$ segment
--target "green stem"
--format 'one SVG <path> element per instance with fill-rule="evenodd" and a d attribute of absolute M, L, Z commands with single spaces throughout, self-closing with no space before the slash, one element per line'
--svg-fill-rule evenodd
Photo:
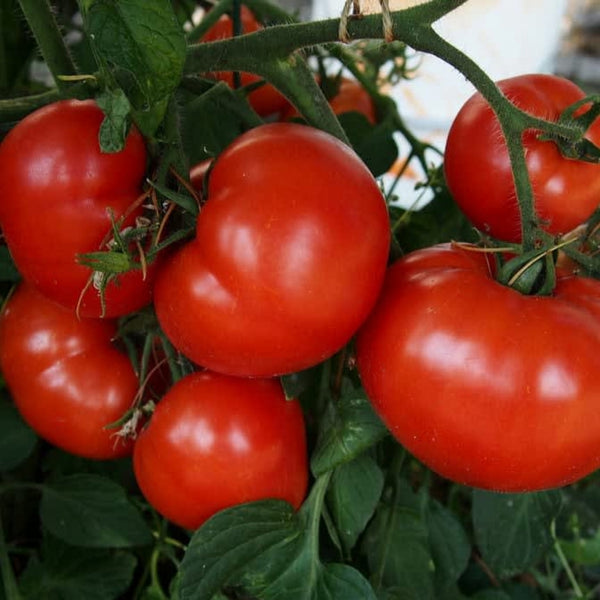
<path fill-rule="evenodd" d="M 308 498 L 300 510 L 300 516 L 305 519 L 312 546 L 311 555 L 317 562 L 319 555 L 319 528 L 326 492 L 332 475 L 332 471 L 327 471 L 317 478 L 311 490 Z"/>
<path fill-rule="evenodd" d="M 533 191 L 527 168 L 522 140 L 523 130 L 540 124 L 546 129 L 547 123 L 531 116 L 517 108 L 505 97 L 497 86 L 481 68 L 471 59 L 436 33 L 430 25 L 414 32 L 407 41 L 413 48 L 436 56 L 458 69 L 475 87 L 487 101 L 496 115 L 505 139 L 512 168 L 515 188 L 520 210 L 523 248 L 524 253 L 537 247 L 542 235 L 538 225 L 535 209 Z"/>
<path fill-rule="evenodd" d="M 301 56 L 294 54 L 284 60 L 275 62 L 269 61 L 264 64 L 260 74 L 277 88 L 286 97 L 294 100 L 294 104 L 308 123 L 328 132 L 350 146 L 350 143 L 344 131 L 306 62 Z"/>
<path fill-rule="evenodd" d="M 62 36 L 48 0 L 19 0 L 19 3 L 44 59 L 59 89 L 64 88 L 69 84 L 61 80 L 60 75 L 76 75 L 77 70 Z"/>
<path fill-rule="evenodd" d="M 573 589 L 576 598 L 584 598 L 584 594 L 579 584 L 576 579 L 574 574 L 564 553 L 556 534 L 556 524 L 554 519 L 551 524 L 551 534 L 553 541 L 554 549 Z"/>

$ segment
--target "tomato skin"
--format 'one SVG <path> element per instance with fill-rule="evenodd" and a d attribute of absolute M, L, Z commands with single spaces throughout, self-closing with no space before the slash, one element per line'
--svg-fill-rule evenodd
<path fill-rule="evenodd" d="M 390 239 L 387 209 L 375 180 L 353 151 L 328 134 L 296 123 L 271 123 L 245 133 L 217 158 L 209 179 L 208 199 L 197 221 L 196 238 L 176 254 L 159 272 L 155 288 L 155 307 L 159 322 L 175 347 L 198 364 L 215 371 L 242 376 L 269 376 L 299 371 L 329 357 L 347 343 L 373 307 L 385 275 Z"/>
<path fill-rule="evenodd" d="M 444 168 L 448 186 L 457 204 L 476 227 L 496 238 L 511 242 L 519 242 L 521 237 L 519 212 L 507 148 L 496 117 L 481 94 L 477 93 L 469 99 L 456 116 L 448 135 L 445 154 Z M 565 234 L 588 219 L 599 203 L 600 191 L 600 165 L 563 158 L 554 142 L 537 140 L 537 131 L 529 130 L 523 136 L 527 165 L 533 187 L 537 214 L 543 229 L 553 234 Z M 500 89 L 518 107 L 535 116 L 556 122 L 565 108 L 586 96 L 574 83 L 556 76 L 543 74 L 531 74 L 514 77 L 498 82 Z M 596 144 L 600 144 L 600 118 L 588 130 L 586 137 Z"/>
<path fill-rule="evenodd" d="M 40 437 L 70 453 L 92 459 L 110 459 L 129 455 L 132 450 L 132 440 L 120 440 L 115 437 L 116 429 L 105 429 L 106 426 L 119 420 L 131 406 L 138 388 L 138 379 L 127 356 L 112 345 L 112 340 L 116 331 L 115 323 L 109 320 L 79 319 L 70 311 L 48 299 L 30 285 L 22 283 L 8 301 L 0 317 L 0 369 L 17 408 L 25 420 Z"/>
<path fill-rule="evenodd" d="M 107 209 L 111 208 L 115 218 L 119 218 L 141 193 L 141 184 L 146 166 L 146 149 L 140 133 L 134 129 L 130 132 L 124 151 L 114 154 L 101 154 L 97 136 L 104 115 L 93 101 L 64 100 L 48 105 L 30 114 L 10 131 L 0 146 L 0 223 L 14 261 L 23 277 L 52 299 L 72 309 L 76 307 L 92 271 L 76 262 L 77 254 L 98 251 L 105 236 L 111 232 L 111 222 Z M 152 286 L 150 275 L 144 280 L 141 270 L 134 270 L 119 277 L 118 283 L 111 283 L 106 290 L 106 317 L 120 316 L 138 309 L 150 302 Z M 98 317 L 102 312 L 99 294 L 91 285 L 80 303 L 80 315 Z M 140 213 L 141 208 L 130 215 L 126 222 L 129 226 Z"/>
<path fill-rule="evenodd" d="M 302 504 L 307 488 L 308 474 L 304 419 L 299 403 L 294 400 L 286 400 L 278 380 L 234 378 L 209 372 L 197 372 L 180 379 L 159 402 L 146 428 L 140 433 L 134 448 L 134 469 L 137 481 L 148 502 L 166 518 L 187 529 L 195 529 L 219 510 L 245 502 L 274 498 L 286 500 L 296 508 Z"/>
<path fill-rule="evenodd" d="M 249 93 L 248 102 L 260 116 L 267 116 L 278 113 L 288 105 L 288 101 L 273 85 L 267 83 Z M 233 19 L 225 13 L 217 21 L 204 35 L 201 39 L 202 42 L 216 41 L 233 37 Z M 243 35 L 260 30 L 262 26 L 248 7 L 242 4 L 240 13 Z M 216 72 L 208 75 L 228 84 L 230 88 L 234 88 L 234 73 L 230 72 Z M 255 74 L 243 72 L 240 75 L 240 85 L 245 86 L 260 81 L 262 78 Z"/>
<path fill-rule="evenodd" d="M 600 281 L 569 275 L 560 275 L 553 297 L 525 296 L 493 280 L 484 256 L 448 245 L 414 252 L 390 267 L 379 303 L 356 338 L 357 365 L 367 395 L 395 438 L 436 473 L 462 484 L 503 492 L 525 492 L 565 486 L 600 467 L 600 416 L 597 410 L 600 330 Z"/>

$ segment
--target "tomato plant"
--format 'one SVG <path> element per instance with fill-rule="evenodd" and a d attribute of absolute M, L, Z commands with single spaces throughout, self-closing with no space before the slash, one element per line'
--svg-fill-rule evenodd
<path fill-rule="evenodd" d="M 186 356 L 201 366 L 233 375 L 269 376 L 297 371 L 321 362 L 346 344 L 372 308 L 377 297 L 387 262 L 389 243 L 389 224 L 386 208 L 376 182 L 356 154 L 333 137 L 303 125 L 291 123 L 274 123 L 255 128 L 235 140 L 216 160 L 209 179 L 208 197 L 197 221 L 196 238 L 173 256 L 157 276 L 154 304 L 160 323 L 170 340 Z M 361 282 L 350 296 L 347 291 L 357 280 Z"/>
<path fill-rule="evenodd" d="M 153 0 L 53 2 L 6 0 L 0 10 L 0 295 L 6 307 L 0 319 L 0 597 L 10 600 L 73 598 L 92 600 L 322 600 L 551 600 L 596 597 L 600 556 L 597 390 L 600 213 L 582 199 L 600 155 L 595 143 L 600 100 L 551 76 L 527 75 L 525 88 L 495 82 L 474 61 L 444 39 L 437 22 L 470 0 L 427 0 L 388 14 L 389 2 L 380 2 L 382 14 L 342 14 L 342 18 L 303 22 L 271 0 Z M 424 76 L 421 52 L 442 59 L 486 99 L 469 101 L 450 134 L 444 173 L 441 150 L 418 136 L 407 110 L 386 91 Z M 478 15 L 463 34 L 484 37 Z M 287 106 L 293 105 L 303 124 L 284 121 Z M 359 1 L 343 3 L 346 13 L 362 8 Z M 564 186 L 551 205 L 541 201 Z M 468 222 L 479 214 L 481 232 Z M 506 202 L 492 214 L 492 199 Z M 537 111 L 550 97 L 552 110 Z"/>
<path fill-rule="evenodd" d="M 286 399 L 280 384 L 275 380 L 247 379 L 235 378 L 208 372 L 190 374 L 176 383 L 159 403 L 146 428 L 141 433 L 134 448 L 134 467 L 137 481 L 146 498 L 162 514 L 173 522 L 189 529 L 195 529 L 211 516 L 224 508 L 252 500 L 275 498 L 286 500 L 298 509 L 303 500 L 307 485 L 306 436 L 302 411 L 297 401 Z"/>
<path fill-rule="evenodd" d="M 106 249 L 104 243 L 112 238 L 112 221 L 125 217 L 121 227 L 131 227 L 142 212 L 142 207 L 133 207 L 141 193 L 141 184 L 146 168 L 146 152 L 143 137 L 134 129 L 130 130 L 125 148 L 121 152 L 109 154 L 101 152 L 98 136 L 104 114 L 93 101 L 63 100 L 38 109 L 17 124 L 5 138 L 0 146 L 0 225 L 13 258 L 21 274 L 47 296 L 72 309 L 77 307 L 81 316 L 100 316 L 114 317 L 139 309 L 151 301 L 152 277 L 143 273 L 141 268 L 130 270 L 109 282 L 104 291 L 104 306 L 96 285 L 90 285 L 94 271 L 78 262 L 79 255 Z"/>
<path fill-rule="evenodd" d="M 259 115 L 266 116 L 279 113 L 288 105 L 288 101 L 273 85 L 266 83 L 248 93 L 249 102 Z M 216 23 L 203 35 L 200 41 L 207 42 L 225 39 L 233 37 L 233 21 L 230 15 L 225 14 L 220 16 Z M 249 8 L 242 4 L 240 15 L 242 33 L 250 33 L 258 31 L 263 28 Z M 217 72 L 211 75 L 221 81 L 226 82 L 230 87 L 235 88 L 234 72 Z M 240 74 L 240 85 L 245 86 L 260 82 L 261 78 L 251 73 L 244 72 Z"/>
<path fill-rule="evenodd" d="M 128 356 L 113 345 L 116 324 L 108 320 L 78 319 L 72 312 L 48 299 L 30 285 L 22 284 L 10 298 L 0 317 L 0 368 L 17 408 L 25 420 L 42 438 L 72 454 L 93 459 L 107 459 L 125 456 L 131 453 L 134 440 L 117 437 L 118 428 L 110 428 L 131 408 L 138 389 L 138 380 Z"/>
<path fill-rule="evenodd" d="M 448 246 L 439 246 L 414 252 L 391 267 L 380 301 L 357 338 L 357 359 L 361 380 L 378 413 L 401 443 L 440 475 L 465 484 L 499 491 L 523 492 L 563 486 L 592 472 L 599 464 L 596 443 L 600 430 L 600 423 L 596 417 L 596 395 L 595 374 L 599 366 L 596 348 L 600 334 L 600 284 L 592 279 L 574 276 L 560 277 L 552 297 L 526 296 L 495 281 L 484 255 Z"/>
<path fill-rule="evenodd" d="M 448 135 L 444 158 L 444 169 L 448 186 L 456 202 L 475 226 L 483 232 L 504 241 L 519 242 L 521 237 L 521 222 L 508 152 L 499 123 L 492 109 L 480 93 L 475 93 L 465 104 L 454 119 Z M 600 168 L 597 164 L 570 159 L 563 155 L 554 140 L 542 138 L 540 131 L 529 129 L 523 135 L 527 166 L 533 189 L 535 206 L 540 225 L 544 230 L 556 235 L 565 234 L 588 219 L 599 204 L 600 184 Z M 499 88 L 514 105 L 531 114 L 552 121 L 557 121 L 565 109 L 584 98 L 586 94 L 573 82 L 557 76 L 544 74 L 529 74 L 511 78 L 498 82 Z M 600 120 L 596 120 L 587 131 L 586 138 L 596 144 L 600 143 Z"/>

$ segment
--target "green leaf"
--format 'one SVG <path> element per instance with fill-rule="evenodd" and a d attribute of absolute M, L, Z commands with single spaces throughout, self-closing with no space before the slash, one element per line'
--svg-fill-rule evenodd
<path fill-rule="evenodd" d="M 44 486 L 40 508 L 40 516 L 45 527 L 55 536 L 71 545 L 102 548 L 116 548 L 146 545 L 152 543 L 152 534 L 136 507 L 130 503 L 124 490 L 121 486 L 107 478 L 95 475 L 82 474 L 65 477 Z"/>
<path fill-rule="evenodd" d="M 370 570 L 376 583 L 376 590 L 385 589 L 390 599 L 395 598 L 406 600 L 435 600 L 434 583 L 434 566 L 428 543 L 428 532 L 424 521 L 416 511 L 406 506 L 382 504 L 368 528 L 365 536 L 364 545 Z"/>
<path fill-rule="evenodd" d="M 122 551 L 113 553 L 107 551 L 76 548 L 71 548 L 55 541 L 46 544 L 42 559 L 32 558 L 29 562 L 20 579 L 20 590 L 24 600 L 111 600 L 119 598 L 128 588 L 132 580 L 137 560 L 133 555 Z"/>
<path fill-rule="evenodd" d="M 353 111 L 338 115 L 339 120 L 347 135 L 353 148 L 365 163 L 375 177 L 385 174 L 391 167 L 398 157 L 398 148 L 391 129 L 383 123 L 379 125 L 373 126 L 364 115 L 358 112 Z"/>
<path fill-rule="evenodd" d="M 343 463 L 351 460 L 383 438 L 387 433 L 387 429 L 376 414 L 362 389 L 351 388 L 344 391 L 339 401 L 331 401 L 321 422 L 318 440 L 311 461 L 311 468 L 314 474 L 318 475 L 328 471 Z"/>
<path fill-rule="evenodd" d="M 95 98 L 98 105 L 104 113 L 105 117 L 101 125 L 99 133 L 99 142 L 102 151 L 108 153 L 119 152 L 124 148 L 127 135 L 129 129 L 131 106 L 125 94 L 121 89 L 111 91 L 106 90 Z"/>
<path fill-rule="evenodd" d="M 23 420 L 14 405 L 5 398 L 0 399 L 0 471 L 5 471 L 15 468 L 29 456 L 35 447 L 38 438 L 34 432 Z"/>
<path fill-rule="evenodd" d="M 185 59 L 186 45 L 184 33 L 178 22 L 170 1 L 162 0 L 81 0 L 81 5 L 86 29 L 97 59 L 103 69 L 111 74 L 124 91 L 134 110 L 135 121 L 146 136 L 152 136 L 162 120 L 171 94 L 180 82 Z"/>
<path fill-rule="evenodd" d="M 181 566 L 182 579 L 179 591 L 181 600 L 210 600 L 223 586 L 240 587 L 251 596 L 265 600 L 375 600 L 375 596 L 368 582 L 359 572 L 347 565 L 321 563 L 318 554 L 318 522 L 320 518 L 320 501 L 313 499 L 321 498 L 327 482 L 327 478 L 317 481 L 310 498 L 298 515 L 286 502 L 272 500 L 245 504 L 218 513 L 194 534 Z"/>
<path fill-rule="evenodd" d="M 502 494 L 474 489 L 472 514 L 476 540 L 484 560 L 491 570 L 500 578 L 506 578 L 523 572 L 539 561 L 552 544 L 551 523 L 558 513 L 562 503 L 560 491 L 555 490 L 551 491 L 525 494 Z"/>
<path fill-rule="evenodd" d="M 374 512 L 381 495 L 384 481 L 383 472 L 374 459 L 367 454 L 363 454 L 353 460 L 342 464 L 336 468 L 333 474 L 328 492 L 328 502 L 339 535 L 346 553 L 351 550 Z"/>
<path fill-rule="evenodd" d="M 186 103 L 184 107 L 181 131 L 184 148 L 192 165 L 206 158 L 215 157 L 236 138 L 248 129 L 262 124 L 261 120 L 252 109 L 239 90 L 234 92 L 225 82 L 219 82 L 201 95 Z"/>
<path fill-rule="evenodd" d="M 186 211 L 193 215 L 197 215 L 199 212 L 199 208 L 197 203 L 192 196 L 177 192 L 155 182 L 149 182 L 160 194 Z"/>
<path fill-rule="evenodd" d="M 446 588 L 456 582 L 467 566 L 471 552 L 471 546 L 467 535 L 463 527 L 453 513 L 438 502 L 432 501 L 427 517 L 427 521 L 429 533 L 429 543 L 435 566 L 435 576 L 438 589 Z"/>
<path fill-rule="evenodd" d="M 574 540 L 560 540 L 560 545 L 566 557 L 569 561 L 582 566 L 592 566 L 600 564 L 600 531 L 599 529 L 593 537 L 581 538 Z"/>

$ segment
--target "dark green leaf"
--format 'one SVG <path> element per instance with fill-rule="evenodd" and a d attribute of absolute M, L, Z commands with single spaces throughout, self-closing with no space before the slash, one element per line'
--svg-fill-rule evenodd
<path fill-rule="evenodd" d="M 154 0 L 150 2 L 143 0 L 81 0 L 87 33 L 101 66 L 113 75 L 133 106 L 135 113 L 135 119 L 145 135 L 152 136 L 165 113 L 169 97 L 179 83 L 182 73 L 186 50 L 185 35 L 178 22 L 169 0 Z"/>
<path fill-rule="evenodd" d="M 122 150 L 125 144 L 130 122 L 129 118 L 131 107 L 129 101 L 121 89 L 113 91 L 105 91 L 96 97 L 96 101 L 98 105 L 104 113 L 105 117 L 101 125 L 99 133 L 99 142 L 102 151 L 107 153 L 118 152 Z"/>
<path fill-rule="evenodd" d="M 209 599 L 231 578 L 251 560 L 266 553 L 272 548 L 293 540 L 300 535 L 296 515 L 291 506 L 283 501 L 265 501 L 242 505 L 222 511 L 207 521 L 193 536 L 181 565 L 180 597 L 184 600 L 196 600 Z"/>
<path fill-rule="evenodd" d="M 209 90 L 186 104 L 183 113 L 183 120 L 181 129 L 184 148 L 192 165 L 204 159 L 216 156 L 237 137 L 250 128 L 260 125 L 262 122 L 239 92 L 234 92 L 224 81 L 212 86 Z"/>
<path fill-rule="evenodd" d="M 289 504 L 279 501 L 262 501 L 234 507 L 217 514 L 194 534 L 181 566 L 182 579 L 179 592 L 181 600 L 209 600 L 225 585 L 245 590 L 250 596 L 266 600 L 376 600 L 368 583 L 358 571 L 347 565 L 321 563 L 318 554 L 318 529 L 308 524 L 314 522 L 310 513 L 296 514 Z"/>
<path fill-rule="evenodd" d="M 477 544 L 487 565 L 499 577 L 504 578 L 523 572 L 540 560 L 552 543 L 551 522 L 557 515 L 561 507 L 561 495 L 559 491 L 553 491 L 524 494 L 500 494 L 476 489 L 473 494 L 473 521 Z"/>
<path fill-rule="evenodd" d="M 12 282 L 13 283 L 19 281 L 21 277 L 15 266 L 7 246 L 2 245 L 0 248 L 0 281 Z"/>
<path fill-rule="evenodd" d="M 152 540 L 152 534 L 137 509 L 129 501 L 122 487 L 109 479 L 94 475 L 71 475 L 44 486 L 40 508 L 40 516 L 45 527 L 54 535 L 68 544 L 91 547 L 127 547 L 150 544 Z"/>
<path fill-rule="evenodd" d="M 466 569 L 471 552 L 471 546 L 465 530 L 451 511 L 438 502 L 433 501 L 427 517 L 427 521 L 429 532 L 429 542 L 433 559 L 435 564 L 435 570 L 436 583 L 439 589 L 452 585 Z"/>
<path fill-rule="evenodd" d="M 390 598 L 406 600 L 435 600 L 434 585 L 434 566 L 428 543 L 428 532 L 424 522 L 417 512 L 405 506 L 382 504 L 367 530 L 364 545 L 370 569 L 376 584 L 376 589 L 386 589 Z"/>
<path fill-rule="evenodd" d="M 340 464 L 351 460 L 380 440 L 386 435 L 387 430 L 372 408 L 362 388 L 345 390 L 339 401 L 331 401 L 320 425 L 319 437 L 311 461 L 311 468 L 315 476 L 331 470 Z"/>
<path fill-rule="evenodd" d="M 362 454 L 352 461 L 341 464 L 333 473 L 328 494 L 328 501 L 339 536 L 347 553 L 351 550 L 374 512 L 381 495 L 384 479 L 382 471 L 375 460 L 367 454 Z"/>
<path fill-rule="evenodd" d="M 392 224 L 395 228 L 397 222 L 401 223 L 398 227 L 396 236 L 404 253 L 439 243 L 455 240 L 467 242 L 477 242 L 477 234 L 446 190 L 442 189 L 438 191 L 433 199 L 421 210 L 409 211 L 396 207 L 391 207 L 391 214 Z"/>
<path fill-rule="evenodd" d="M 320 367 L 315 367 L 303 371 L 282 376 L 280 379 L 287 398 L 297 398 L 304 392 L 311 387 L 319 377 L 320 373 Z"/>
<path fill-rule="evenodd" d="M 364 115 L 358 112 L 348 112 L 339 115 L 339 119 L 354 149 L 368 167 L 373 175 L 377 177 L 387 172 L 398 158 L 398 148 L 391 129 L 383 124 L 373 126 Z"/>
<path fill-rule="evenodd" d="M 505 591 L 494 589 L 486 589 L 479 592 L 472 596 L 472 600 L 511 600 L 509 595 L 504 592 Z"/>
<path fill-rule="evenodd" d="M 20 590 L 24 600 L 112 600 L 118 598 L 130 585 L 136 564 L 134 555 L 124 552 L 111 553 L 107 551 L 76 548 L 71 548 L 56 542 L 48 544 L 41 561 L 36 558 L 31 559 L 20 580 Z"/>
<path fill-rule="evenodd" d="M 17 466 L 29 456 L 35 447 L 38 438 L 31 428 L 24 422 L 14 405 L 5 398 L 0 399 L 0 470 L 4 471 L 12 469 Z"/>

